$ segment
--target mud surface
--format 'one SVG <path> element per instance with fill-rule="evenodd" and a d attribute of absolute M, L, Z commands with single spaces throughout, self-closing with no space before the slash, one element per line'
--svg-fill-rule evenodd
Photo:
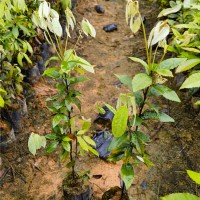
<path fill-rule="evenodd" d="M 135 35 L 133 35 L 125 23 L 125 0 L 112 0 L 108 1 L 98 0 L 90 0 L 88 1 L 79 1 L 74 11 L 77 19 L 86 18 L 93 24 L 97 32 L 97 37 L 94 39 L 83 39 L 78 46 L 77 53 L 95 65 L 95 74 L 88 74 L 90 80 L 79 86 L 79 89 L 84 95 L 81 100 L 83 104 L 82 109 L 82 115 L 93 120 L 96 118 L 95 104 L 105 102 L 115 106 L 117 98 L 120 92 L 125 92 L 126 88 L 122 86 L 115 76 L 115 74 L 127 74 L 132 77 L 137 73 L 143 71 L 142 67 L 128 60 L 128 56 L 135 56 L 145 59 L 145 50 L 143 42 L 142 31 Z M 194 194 L 199 194 L 199 188 L 189 180 L 186 174 L 186 169 L 200 171 L 200 157 L 199 153 L 200 145 L 200 127 L 199 123 L 200 117 L 185 100 L 185 94 L 180 94 L 184 102 L 180 104 L 170 103 L 165 100 L 161 101 L 172 117 L 176 118 L 176 123 L 170 124 L 161 124 L 152 122 L 148 131 L 152 141 L 146 146 L 156 167 L 148 168 L 143 165 L 139 166 L 135 166 L 135 180 L 129 192 L 130 200 L 156 200 L 163 195 L 174 192 L 190 192 Z M 0 172 L 0 200 L 58 200 L 62 199 L 62 195 L 61 188 L 62 178 L 65 174 L 64 164 L 59 162 L 59 153 L 52 155 L 45 155 L 41 149 L 36 158 L 30 155 L 27 148 L 27 142 L 29 135 L 33 132 L 41 134 L 45 134 L 51 132 L 51 115 L 47 110 L 45 100 L 47 96 L 55 94 L 55 90 L 52 84 L 47 80 L 40 80 L 34 88 L 35 93 L 34 98 L 28 100 L 28 115 L 24 120 L 23 127 L 23 131 L 17 135 L 17 141 L 11 145 L 5 152 L 1 151 Z M 94 192 L 93 199 L 97 200 L 101 199 L 102 194 L 114 186 L 119 186 L 119 179 L 118 177 L 121 163 L 113 164 L 98 159 L 90 155 L 80 159 L 77 168 L 81 170 L 90 169 L 91 179 L 90 181 Z M 145 1 L 140 1 L 141 13 L 145 16 L 147 31 L 149 31 L 153 26 L 156 21 L 156 8 Z M 111 32 L 105 32 L 103 29 L 104 26 L 113 23 L 117 24 L 118 30 Z M 103 6 L 105 10 L 104 14 L 97 13 L 94 8 L 97 3 Z M 93 124 L 93 132 L 100 127 Z M 93 175 L 102 175 L 100 179 L 95 179 Z M 173 87 L 174 82 L 168 83 Z"/>

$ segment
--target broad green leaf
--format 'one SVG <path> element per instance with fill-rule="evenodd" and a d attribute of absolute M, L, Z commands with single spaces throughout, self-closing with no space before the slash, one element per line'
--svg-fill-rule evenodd
<path fill-rule="evenodd" d="M 23 53 L 23 55 L 28 63 L 32 64 L 32 62 L 26 53 Z"/>
<path fill-rule="evenodd" d="M 188 77 L 184 82 L 180 88 L 180 89 L 187 88 L 200 87 L 200 72 L 193 74 Z"/>
<path fill-rule="evenodd" d="M 76 64 L 79 65 L 85 70 L 91 73 L 94 73 L 94 66 L 93 66 L 88 62 L 82 58 L 81 58 L 77 56 L 76 55 L 74 62 L 78 63 Z"/>
<path fill-rule="evenodd" d="M 174 122 L 174 119 L 170 117 L 170 116 L 163 112 L 160 112 L 159 115 L 159 120 L 162 122 Z"/>
<path fill-rule="evenodd" d="M 78 136 L 77 138 L 78 142 L 83 150 L 88 151 L 89 150 L 88 147 L 87 143 L 81 138 L 83 137 Z"/>
<path fill-rule="evenodd" d="M 115 75 L 120 81 L 122 83 L 127 86 L 128 86 L 129 89 L 132 90 L 132 80 L 129 76 L 125 75 L 116 75 L 115 73 Z"/>
<path fill-rule="evenodd" d="M 161 197 L 161 200 L 200 200 L 200 197 L 198 197 L 192 194 L 186 193 L 173 193 L 175 194 L 171 194 L 164 197 Z"/>
<path fill-rule="evenodd" d="M 39 148 L 44 147 L 45 149 L 46 143 L 46 138 L 43 136 L 37 135 L 39 134 L 32 133 L 31 134 L 28 141 L 28 147 L 30 152 L 34 155 L 36 155 L 36 150 L 41 149 Z"/>
<path fill-rule="evenodd" d="M 72 139 L 66 136 L 66 138 L 65 136 L 62 140 L 66 142 L 68 142 L 72 140 Z"/>
<path fill-rule="evenodd" d="M 70 147 L 71 149 L 70 144 L 70 143 L 66 141 L 62 141 L 62 147 L 68 152 L 70 152 Z"/>
<path fill-rule="evenodd" d="M 68 121 L 68 119 L 66 115 L 62 114 L 56 114 L 53 118 L 52 122 L 53 128 L 59 124 L 62 120 Z"/>
<path fill-rule="evenodd" d="M 170 70 L 175 68 L 182 63 L 183 63 L 188 59 L 186 58 L 169 58 L 171 59 L 167 59 L 163 61 L 159 64 L 157 68 L 160 69 L 166 69 Z"/>
<path fill-rule="evenodd" d="M 89 35 L 93 37 L 97 36 L 96 35 L 96 32 L 94 28 L 87 19 L 83 19 L 81 25 L 83 32 L 88 36 Z"/>
<path fill-rule="evenodd" d="M 0 88 L 0 92 L 7 93 L 4 89 Z"/>
<path fill-rule="evenodd" d="M 118 149 L 122 143 L 123 144 L 125 141 L 126 143 L 126 139 L 128 135 L 128 134 L 126 131 L 122 136 L 117 138 L 113 138 L 108 148 L 108 151 L 112 151 L 114 149 Z"/>
<path fill-rule="evenodd" d="M 157 93 L 157 95 L 161 95 L 167 99 L 172 100 L 170 101 L 180 102 L 180 100 L 178 96 L 175 91 L 171 90 L 171 89 L 164 85 L 162 85 L 156 84 L 158 85 L 155 85 L 152 87 L 152 91 Z"/>
<path fill-rule="evenodd" d="M 46 151 L 48 153 L 50 153 L 54 151 L 57 147 L 59 143 L 59 141 L 54 141 L 50 143 L 51 144 L 47 146 Z"/>
<path fill-rule="evenodd" d="M 189 47 L 191 48 L 187 47 L 180 47 L 183 49 L 187 51 L 193 52 L 196 53 L 200 53 L 200 50 L 199 50 L 196 48 Z"/>
<path fill-rule="evenodd" d="M 188 174 L 190 178 L 198 184 L 200 185 L 200 173 L 195 172 L 190 170 L 187 170 L 187 174 Z"/>
<path fill-rule="evenodd" d="M 138 74 L 133 78 L 132 83 L 133 92 L 135 92 L 146 88 L 150 86 L 151 86 L 152 82 L 152 78 L 146 74 L 145 73 L 141 73 L 139 74 Z"/>
<path fill-rule="evenodd" d="M 177 69 L 176 68 L 176 73 L 177 73 L 181 72 L 186 71 L 192 68 L 198 64 L 200 63 L 200 59 L 190 59 L 186 61 L 179 65 Z"/>
<path fill-rule="evenodd" d="M 123 164 L 121 168 L 121 175 L 122 179 L 124 182 L 127 190 L 128 190 L 133 182 L 134 178 L 134 173 L 132 165 L 129 163 L 127 164 Z"/>
<path fill-rule="evenodd" d="M 200 101 L 199 99 L 196 103 L 195 101 L 195 105 L 200 105 Z"/>
<path fill-rule="evenodd" d="M 164 9 L 159 13 L 158 17 L 166 16 L 173 13 L 176 13 L 181 10 L 182 6 L 182 4 L 177 4 L 177 5 L 171 8 Z"/>
<path fill-rule="evenodd" d="M 18 38 L 19 34 L 19 31 L 17 27 L 13 27 L 12 32 L 15 38 Z"/>
<path fill-rule="evenodd" d="M 116 136 L 117 138 L 122 136 L 126 130 L 128 118 L 128 108 L 125 106 L 120 106 L 117 110 L 113 119 L 112 124 L 112 132 L 115 138 Z"/>
<path fill-rule="evenodd" d="M 195 29 L 199 30 L 200 28 L 200 26 L 195 23 L 190 22 L 192 23 L 188 24 L 178 24 L 173 27 L 180 29 L 182 28 L 187 29 Z"/>
<path fill-rule="evenodd" d="M 49 134 L 45 135 L 46 138 L 52 140 L 53 140 L 57 139 L 57 135 L 55 134 Z"/>
<path fill-rule="evenodd" d="M 99 153 L 94 149 L 90 146 L 88 146 L 88 150 L 94 154 L 94 155 L 99 156 Z"/>
<path fill-rule="evenodd" d="M 155 70 L 159 75 L 169 77 L 173 77 L 173 75 L 171 71 L 167 69 L 157 69 Z"/>
<path fill-rule="evenodd" d="M 141 59 L 136 57 L 129 57 L 132 61 L 137 62 L 143 65 L 145 69 L 147 74 L 149 74 L 149 67 L 147 63 Z"/>
<path fill-rule="evenodd" d="M 5 103 L 3 98 L 2 97 L 1 95 L 0 97 L 0 107 L 4 107 L 4 105 Z"/>
<path fill-rule="evenodd" d="M 83 136 L 83 139 L 89 144 L 95 147 L 96 147 L 96 143 L 88 136 Z"/>
<path fill-rule="evenodd" d="M 23 67 L 23 65 L 22 61 L 23 57 L 21 53 L 18 53 L 17 57 L 17 61 L 21 67 L 22 65 Z"/>
<path fill-rule="evenodd" d="M 57 72 L 58 68 L 49 68 L 45 70 L 43 74 L 43 77 L 45 75 L 51 77 L 51 78 L 55 78 L 56 79 L 60 77 L 60 75 L 58 71 Z"/>

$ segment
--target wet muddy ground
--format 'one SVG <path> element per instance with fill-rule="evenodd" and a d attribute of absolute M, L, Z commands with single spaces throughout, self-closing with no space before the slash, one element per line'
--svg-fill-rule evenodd
<path fill-rule="evenodd" d="M 140 58 L 145 59 L 145 49 L 143 43 L 142 31 L 135 35 L 133 35 L 125 23 L 125 1 L 121 0 L 112 0 L 108 1 L 98 0 L 99 1 L 91 0 L 87 1 L 79 1 L 74 11 L 77 19 L 86 18 L 93 24 L 97 32 L 97 37 L 94 39 L 83 39 L 78 46 L 77 53 L 95 65 L 95 74 L 88 74 L 90 80 L 78 86 L 83 95 L 82 100 L 82 115 L 87 118 L 94 120 L 97 114 L 95 110 L 96 103 L 101 103 L 105 102 L 115 106 L 117 98 L 120 92 L 125 92 L 126 88 L 122 86 L 115 76 L 115 74 L 125 74 L 132 76 L 143 70 L 140 66 L 130 61 L 128 57 L 133 55 Z M 151 138 L 151 142 L 146 146 L 155 165 L 154 167 L 148 168 L 145 165 L 135 166 L 135 180 L 129 192 L 130 200 L 157 200 L 160 196 L 175 192 L 190 192 L 194 194 L 199 194 L 199 188 L 189 180 L 186 174 L 187 169 L 200 171 L 200 157 L 199 153 L 200 145 L 200 127 L 199 122 L 200 118 L 199 114 L 192 109 L 190 102 L 186 102 L 186 94 L 180 93 L 183 103 L 179 104 L 169 102 L 163 99 L 160 103 L 167 109 L 170 115 L 175 118 L 176 122 L 168 124 L 162 124 L 152 121 L 147 131 Z M 45 155 L 42 149 L 36 157 L 31 156 L 27 148 L 27 141 L 31 132 L 45 134 L 51 132 L 51 115 L 47 110 L 45 100 L 47 96 L 55 94 L 55 90 L 52 84 L 47 80 L 42 79 L 34 87 L 35 94 L 34 99 L 29 99 L 28 104 L 28 115 L 24 120 L 23 127 L 23 131 L 17 135 L 17 141 L 10 146 L 5 152 L 1 151 L 0 180 L 0 200 L 58 200 L 62 199 L 61 187 L 62 179 L 65 173 L 64 164 L 59 162 L 59 155 Z M 102 194 L 111 187 L 120 185 L 118 177 L 121 163 L 114 164 L 105 162 L 91 155 L 79 159 L 77 169 L 90 169 L 92 187 L 94 192 L 93 199 L 97 200 L 101 199 Z M 147 1 L 140 1 L 141 12 L 146 18 L 146 26 L 148 32 L 152 28 L 157 19 L 157 8 L 147 3 Z M 119 29 L 109 34 L 103 30 L 103 26 L 112 23 L 116 23 Z M 105 14 L 99 14 L 95 11 L 94 7 L 97 3 L 102 5 L 105 10 Z M 172 79 L 168 85 L 174 88 L 175 83 Z M 100 179 L 93 178 L 93 175 L 103 175 Z M 93 131 L 100 128 L 96 125 L 92 126 Z"/>

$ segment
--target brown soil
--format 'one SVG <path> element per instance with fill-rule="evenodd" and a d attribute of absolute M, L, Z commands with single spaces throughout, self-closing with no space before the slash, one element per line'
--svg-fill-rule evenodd
<path fill-rule="evenodd" d="M 128 57 L 133 55 L 145 59 L 145 55 L 142 35 L 142 31 L 135 35 L 133 35 L 125 23 L 125 0 L 96 1 L 91 0 L 86 3 L 81 0 L 75 11 L 77 19 L 84 17 L 88 19 L 94 26 L 97 32 L 97 37 L 94 39 L 85 39 L 80 42 L 77 52 L 91 63 L 96 65 L 95 74 L 88 74 L 90 80 L 83 84 L 78 88 L 84 95 L 81 100 L 83 104 L 83 109 L 82 114 L 87 118 L 94 120 L 97 114 L 95 111 L 95 104 L 105 102 L 115 106 L 117 98 L 120 92 L 125 92 L 126 88 L 121 85 L 114 74 L 126 74 L 132 76 L 138 72 L 143 70 L 140 66 L 130 61 Z M 189 192 L 199 194 L 198 188 L 188 178 L 185 171 L 189 169 L 200 171 L 200 165 L 199 142 L 200 138 L 199 131 L 199 116 L 187 107 L 185 103 L 179 104 L 169 103 L 163 99 L 162 103 L 176 120 L 175 124 L 160 124 L 152 122 L 151 127 L 148 131 L 151 137 L 151 142 L 147 147 L 151 156 L 151 160 L 155 163 L 155 167 L 149 168 L 143 165 L 139 166 L 135 166 L 135 180 L 129 192 L 130 200 L 156 200 L 163 195 L 174 192 Z M 41 150 L 35 158 L 28 152 L 27 145 L 28 136 L 33 132 L 40 134 L 45 134 L 51 132 L 51 115 L 47 110 L 45 100 L 47 96 L 55 94 L 55 88 L 47 81 L 39 81 L 35 87 L 35 97 L 28 102 L 28 116 L 24 120 L 23 127 L 23 131 L 17 135 L 17 141 L 11 145 L 6 152 L 2 152 L 0 156 L 0 200 L 58 200 L 62 199 L 62 193 L 61 186 L 63 177 L 65 174 L 65 169 L 59 161 L 59 153 L 52 155 L 45 155 Z M 90 155 L 79 159 L 77 168 L 81 170 L 85 169 L 90 169 L 91 181 L 94 193 L 94 200 L 99 200 L 104 192 L 115 186 L 119 186 L 119 174 L 121 163 L 114 164 L 103 161 Z M 156 21 L 156 8 L 149 4 L 144 0 L 140 2 L 142 14 L 146 16 L 146 22 L 147 30 L 153 26 Z M 118 30 L 111 33 L 107 33 L 102 30 L 103 26 L 115 22 L 118 26 Z M 99 14 L 93 9 L 96 3 L 101 4 L 105 9 L 105 14 Z M 100 179 L 93 178 L 93 175 L 103 175 Z M 93 125 L 94 132 L 99 127 Z"/>

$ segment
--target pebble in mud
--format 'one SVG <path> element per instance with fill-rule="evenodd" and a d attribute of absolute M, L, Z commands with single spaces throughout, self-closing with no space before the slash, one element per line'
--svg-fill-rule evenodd
<path fill-rule="evenodd" d="M 116 24 L 112 23 L 112 24 L 105 25 L 103 28 L 104 31 L 107 32 L 112 32 L 118 29 Z"/>
<path fill-rule="evenodd" d="M 100 5 L 96 5 L 95 8 L 96 12 L 101 14 L 105 13 L 105 12 L 104 8 Z"/>

